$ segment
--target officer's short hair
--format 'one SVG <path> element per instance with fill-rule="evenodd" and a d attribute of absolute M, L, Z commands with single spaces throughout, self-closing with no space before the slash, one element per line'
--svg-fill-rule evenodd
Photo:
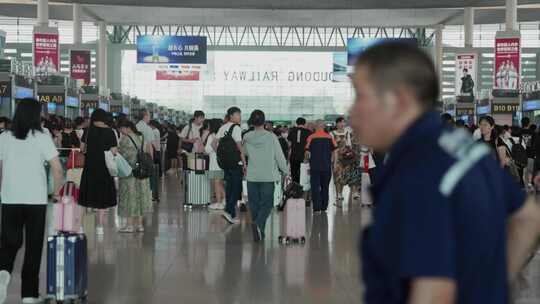
<path fill-rule="evenodd" d="M 362 67 L 367 69 L 370 79 L 381 93 L 385 91 L 390 90 L 400 85 L 404 85 L 412 89 L 415 93 L 423 108 L 427 110 L 434 108 L 436 102 L 439 96 L 439 78 L 436 73 L 434 65 L 430 57 L 422 50 L 418 47 L 407 43 L 397 42 L 385 42 L 367 49 L 367 50 L 360 55 L 356 63 L 356 68 Z"/>

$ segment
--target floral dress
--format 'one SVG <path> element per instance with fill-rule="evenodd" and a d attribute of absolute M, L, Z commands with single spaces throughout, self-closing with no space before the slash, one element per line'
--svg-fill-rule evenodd
<path fill-rule="evenodd" d="M 336 151 L 337 155 L 337 159 L 335 160 L 334 173 L 333 171 L 335 183 L 342 186 L 347 185 L 347 181 L 350 169 L 354 162 L 347 164 L 341 161 L 341 157 L 350 146 L 348 142 L 350 139 L 350 133 L 346 131 L 341 132 L 335 131 L 332 134 L 336 142 L 337 147 Z"/>
<path fill-rule="evenodd" d="M 361 187 L 361 177 L 363 169 L 361 156 L 363 152 L 363 147 L 360 143 L 356 136 L 351 136 L 351 147 L 353 151 L 356 156 L 356 158 L 352 165 L 348 167 L 348 174 L 346 178 L 346 182 L 349 187 Z"/>
<path fill-rule="evenodd" d="M 130 175 L 129 177 L 119 178 L 119 198 L 118 211 L 120 216 L 125 217 L 129 217 L 142 216 L 146 213 L 151 212 L 152 208 L 152 199 L 149 179 L 138 179 Z M 133 168 L 137 159 L 137 152 L 140 148 L 142 144 L 142 136 L 131 135 L 131 137 L 137 146 L 135 146 L 128 136 L 124 135 L 120 140 L 119 148 L 119 152 Z"/>

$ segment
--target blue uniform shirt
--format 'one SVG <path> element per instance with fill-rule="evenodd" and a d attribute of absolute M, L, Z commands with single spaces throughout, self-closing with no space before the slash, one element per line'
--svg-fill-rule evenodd
<path fill-rule="evenodd" d="M 509 215 L 521 207 L 525 200 L 525 194 L 499 166 L 486 145 L 474 142 L 466 131 L 444 129 L 437 113 L 427 113 L 411 126 L 391 149 L 388 160 L 376 180 L 372 192 L 376 206 L 373 225 L 364 232 L 362 246 L 362 266 L 363 278 L 366 285 L 365 304 L 382 304 L 407 303 L 409 292 L 409 284 L 413 278 L 428 277 L 449 278 L 455 281 L 458 287 L 457 304 L 476 304 L 480 303 L 499 304 L 508 303 L 506 239 L 507 235 L 506 226 Z"/>

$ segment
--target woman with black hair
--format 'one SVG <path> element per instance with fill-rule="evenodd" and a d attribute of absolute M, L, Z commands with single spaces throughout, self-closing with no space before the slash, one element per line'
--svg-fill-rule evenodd
<path fill-rule="evenodd" d="M 504 143 L 499 136 L 502 132 L 501 128 L 495 125 L 495 120 L 490 116 L 484 116 L 480 118 L 479 123 L 481 135 L 479 142 L 483 142 L 492 148 L 493 153 L 494 157 L 498 160 L 503 168 L 506 166 L 506 162 L 507 148 Z"/>
<path fill-rule="evenodd" d="M 267 219 L 273 207 L 275 182 L 281 179 L 280 173 L 285 176 L 289 173 L 287 163 L 277 136 L 272 132 L 265 129 L 265 117 L 264 112 L 255 109 L 252 113 L 248 123 L 255 127 L 254 131 L 247 133 L 243 140 L 243 146 L 246 157 L 249 157 L 246 176 L 250 209 L 253 222 L 252 229 L 254 240 L 257 242 L 265 238 L 265 227 Z"/>
<path fill-rule="evenodd" d="M 21 293 L 24 303 L 40 303 L 39 292 L 39 278 L 46 220 L 47 196 L 47 181 L 44 163 L 48 161 L 54 178 L 54 193 L 57 198 L 63 179 L 63 173 L 56 148 L 50 135 L 43 132 L 40 119 L 41 105 L 36 99 L 24 99 L 18 102 L 11 130 L 0 134 L 0 177 L 2 204 L 0 266 L 0 303 L 4 303 L 11 274 L 13 270 L 15 258 L 24 241 L 25 247 L 24 263 L 21 275 L 22 281 L 22 288 Z"/>
<path fill-rule="evenodd" d="M 118 210 L 120 217 L 127 217 L 127 225 L 118 231 L 124 233 L 144 232 L 143 219 L 144 215 L 152 210 L 152 198 L 149 178 L 143 179 L 138 179 L 132 176 L 127 177 L 123 177 L 119 179 L 119 199 Z M 131 166 L 135 167 L 138 152 L 143 145 L 143 137 L 134 124 L 126 119 L 119 122 L 119 129 L 122 134 L 119 145 L 119 151 Z"/>
<path fill-rule="evenodd" d="M 104 210 L 113 207 L 117 204 L 115 183 L 106 165 L 104 152 L 109 151 L 116 155 L 117 153 L 117 140 L 113 131 L 107 124 L 109 121 L 108 113 L 101 109 L 97 109 L 92 113 L 90 126 L 84 133 L 82 140 L 81 149 L 86 153 L 85 164 L 81 179 L 80 190 L 79 204 L 88 208 L 99 209 L 98 221 L 96 231 L 99 236 L 104 234 L 103 224 Z"/>

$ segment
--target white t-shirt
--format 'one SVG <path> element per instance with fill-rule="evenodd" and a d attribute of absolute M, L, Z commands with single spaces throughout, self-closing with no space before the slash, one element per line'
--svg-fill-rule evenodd
<path fill-rule="evenodd" d="M 52 139 L 48 134 L 36 131 L 33 135 L 31 131 L 25 140 L 16 139 L 11 132 L 4 132 L 0 137 L 0 161 L 2 161 L 2 177 L 1 194 L 2 204 L 44 205 L 47 204 L 47 178 L 44 163 L 49 161 L 58 156 L 58 153 Z"/>
<path fill-rule="evenodd" d="M 209 156 L 210 159 L 209 168 L 210 171 L 219 171 L 223 170 L 219 167 L 219 165 L 217 161 L 217 154 L 213 147 L 212 146 L 213 141 L 217 138 L 215 134 L 210 134 L 207 139 L 207 142 L 205 147 L 205 151 Z"/>
<path fill-rule="evenodd" d="M 161 135 L 158 129 L 157 128 L 152 130 L 154 134 L 154 142 L 153 140 L 154 149 L 157 151 L 161 151 Z"/>
<path fill-rule="evenodd" d="M 202 127 L 202 125 L 197 125 L 193 123 L 191 123 L 191 131 L 190 128 L 190 124 L 186 125 L 182 130 L 179 136 L 180 137 L 186 139 L 193 139 L 200 138 L 200 130 Z M 189 136 L 188 134 L 189 131 Z"/>
<path fill-rule="evenodd" d="M 145 145 L 150 144 L 154 141 L 154 137 L 155 137 L 154 133 L 150 126 L 145 122 L 141 120 L 139 123 L 137 123 L 136 127 L 139 132 L 142 133 Z"/>
<path fill-rule="evenodd" d="M 232 122 L 229 122 L 220 127 L 220 128 L 217 134 L 217 138 L 220 139 L 224 137 L 227 132 L 229 132 L 229 130 L 233 124 Z M 233 129 L 232 136 L 235 142 L 242 142 L 242 130 L 240 126 L 235 126 Z"/>

